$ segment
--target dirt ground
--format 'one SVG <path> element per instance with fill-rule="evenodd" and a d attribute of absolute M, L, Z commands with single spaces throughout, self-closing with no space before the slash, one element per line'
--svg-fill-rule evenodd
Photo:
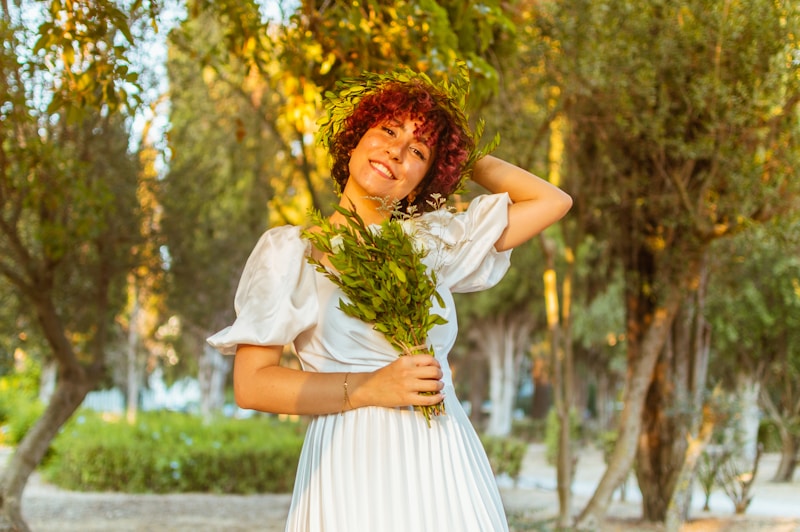
<path fill-rule="evenodd" d="M 202 494 L 136 495 L 116 493 L 86 493 L 65 491 L 43 482 L 38 474 L 33 474 L 23 495 L 23 514 L 34 532 L 174 532 L 205 531 L 209 532 L 282 531 L 290 499 L 289 494 L 271 494 L 246 496 Z M 682 532 L 728 532 L 749 531 L 800 532 L 800 481 L 796 478 L 792 484 L 775 484 L 768 481 L 777 466 L 778 456 L 766 455 L 762 461 L 754 489 L 754 499 L 745 516 L 734 516 L 730 500 L 722 493 L 712 494 L 710 512 L 701 511 L 702 493 L 695 493 L 690 520 L 683 527 Z M 521 475 L 516 484 L 506 477 L 498 479 L 513 532 L 548 529 L 547 523 L 557 512 L 558 505 L 555 490 L 555 471 L 545 463 L 543 446 L 531 445 Z M 600 528 L 601 532 L 631 531 L 660 532 L 664 526 L 640 521 L 640 497 L 634 481 L 629 479 L 624 501 L 616 494 L 609 509 L 607 519 Z M 600 453 L 590 450 L 581 452 L 573 490 L 575 501 L 574 508 L 577 513 L 591 494 L 604 469 Z M 0 448 L 0 464 L 4 463 L 11 450 Z"/>

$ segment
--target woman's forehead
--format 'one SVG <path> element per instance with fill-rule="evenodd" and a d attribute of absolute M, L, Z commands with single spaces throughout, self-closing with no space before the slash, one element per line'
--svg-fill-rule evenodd
<path fill-rule="evenodd" d="M 414 135 L 420 140 L 430 144 L 435 143 L 435 134 L 433 124 L 431 121 L 427 120 L 425 116 L 420 114 L 414 114 L 412 111 L 395 115 L 388 120 L 391 122 L 400 125 L 407 121 L 412 122 L 414 127 Z"/>

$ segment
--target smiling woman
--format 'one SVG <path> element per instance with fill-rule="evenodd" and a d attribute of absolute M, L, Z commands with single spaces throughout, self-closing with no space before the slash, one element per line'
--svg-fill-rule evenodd
<path fill-rule="evenodd" d="M 504 509 L 486 454 L 455 393 L 447 357 L 458 335 L 453 293 L 487 289 L 501 280 L 509 265 L 510 251 L 562 217 L 572 205 L 569 195 L 521 168 L 478 152 L 457 94 L 459 85 L 436 85 L 424 76 L 402 71 L 384 76 L 369 75 L 344 85 L 328 107 L 329 115 L 321 130 L 333 158 L 332 174 L 342 194 L 336 212 L 320 224 L 324 232 L 360 217 L 366 232 L 395 216 L 401 216 L 410 246 L 382 246 L 395 252 L 378 272 L 410 262 L 407 255 L 423 250 L 419 272 L 430 277 L 436 296 L 426 295 L 422 319 L 431 326 L 424 343 L 413 346 L 414 356 L 398 356 L 389 329 L 347 314 L 348 305 L 380 307 L 388 291 L 405 292 L 411 271 L 397 273 L 395 286 L 365 282 L 364 276 L 331 269 L 351 261 L 330 260 L 333 244 L 325 250 L 316 248 L 315 228 L 277 227 L 265 232 L 248 260 L 235 298 L 236 322 L 208 340 L 225 354 L 235 354 L 234 392 L 240 406 L 261 411 L 312 416 L 300 460 L 286 530 L 291 531 L 508 531 Z M 467 175 L 492 193 L 476 198 L 465 211 L 456 215 L 439 201 L 456 190 Z M 374 245 L 369 238 L 353 238 L 345 249 L 358 262 Z M 302 371 L 280 366 L 283 345 L 292 343 L 302 365 Z M 445 413 L 428 419 L 415 412 L 415 406 Z M 365 286 L 375 293 L 350 292 L 351 285 Z M 348 294 L 358 293 L 360 299 L 348 301 Z M 405 214 L 385 207 L 392 204 Z"/>

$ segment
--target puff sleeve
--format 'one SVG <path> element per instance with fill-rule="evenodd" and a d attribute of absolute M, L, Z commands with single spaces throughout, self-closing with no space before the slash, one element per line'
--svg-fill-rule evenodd
<path fill-rule="evenodd" d="M 238 344 L 269 345 L 284 345 L 290 343 L 301 333 L 314 325 L 318 314 L 315 280 L 312 267 L 305 260 L 307 244 L 300 236 L 301 227 L 281 226 L 269 230 L 263 234 L 246 262 L 234 299 L 236 318 L 232 324 L 208 338 L 208 343 L 224 354 L 235 354 Z"/>
<path fill-rule="evenodd" d="M 471 292 L 487 289 L 498 283 L 506 273 L 510 265 L 511 250 L 499 252 L 493 247 L 508 225 L 508 207 L 511 202 L 507 193 L 480 196 L 472 201 L 466 211 L 455 214 L 444 209 L 423 214 L 425 228 L 420 232 L 425 246 L 429 247 L 428 254 L 425 259 L 426 264 L 436 272 L 438 283 L 453 292 Z"/>

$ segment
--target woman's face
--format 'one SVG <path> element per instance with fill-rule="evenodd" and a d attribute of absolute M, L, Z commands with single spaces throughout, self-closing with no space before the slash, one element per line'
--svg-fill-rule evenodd
<path fill-rule="evenodd" d="M 349 177 L 344 189 L 344 195 L 352 199 L 370 197 L 384 198 L 390 201 L 399 201 L 406 197 L 416 189 L 431 167 L 434 156 L 433 147 L 428 145 L 427 140 L 414 136 L 419 122 L 408 118 L 402 120 L 393 119 L 375 126 L 367 130 L 352 153 L 349 162 Z"/>

